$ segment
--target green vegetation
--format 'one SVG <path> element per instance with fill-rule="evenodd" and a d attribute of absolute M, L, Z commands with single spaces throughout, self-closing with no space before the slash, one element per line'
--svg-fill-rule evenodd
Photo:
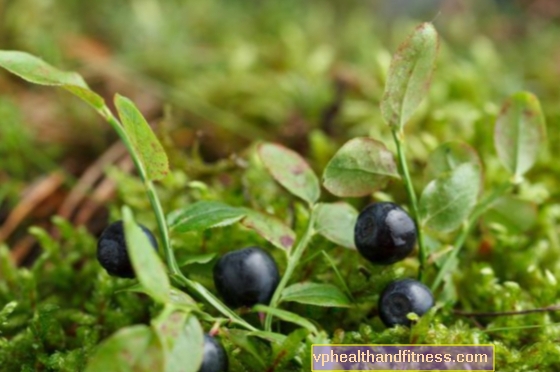
<path fill-rule="evenodd" d="M 33 86 L 6 72 L 0 78 L 0 169 L 0 249 L 0 371 L 97 371 L 118 369 L 141 371 L 197 371 L 202 361 L 204 333 L 216 334 L 228 354 L 230 371 L 297 371 L 309 369 L 311 343 L 495 344 L 498 371 L 557 371 L 560 367 L 558 298 L 560 269 L 558 178 L 560 169 L 551 146 L 559 140 L 560 73 L 557 66 L 559 26 L 527 12 L 523 20 L 513 6 L 504 11 L 482 3 L 470 8 L 444 9 L 445 17 L 391 18 L 385 8 L 361 2 L 298 1 L 132 1 L 128 3 L 20 0 L 0 4 L 0 66 L 31 83 L 62 87 L 57 90 Z M 68 191 L 80 186 L 80 174 L 117 139 L 126 146 L 136 173 L 111 165 L 102 171 L 116 186 L 116 195 L 107 206 L 111 222 L 122 219 L 135 279 L 111 278 L 96 260 L 97 235 L 69 218 L 49 215 L 27 231 L 40 246 L 37 254 L 16 259 L 15 235 L 24 235 L 32 220 L 23 220 L 14 234 L 5 226 L 25 195 L 19 191 L 40 176 L 58 170 Z M 393 202 L 407 210 L 418 225 L 417 249 L 404 260 L 385 267 L 371 264 L 354 249 L 353 228 L 358 212 L 373 200 Z M 269 304 L 234 310 L 225 305 L 215 290 L 212 273 L 219 256 L 249 246 L 264 247 L 278 263 L 281 278 Z M 378 300 L 386 285 L 402 278 L 418 278 L 434 292 L 435 306 L 409 326 L 386 327 L 379 317 Z M 159 258 L 137 221 L 156 233 L 162 253 Z"/>

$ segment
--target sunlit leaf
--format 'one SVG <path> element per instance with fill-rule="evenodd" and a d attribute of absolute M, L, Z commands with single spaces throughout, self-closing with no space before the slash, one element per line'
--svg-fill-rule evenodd
<path fill-rule="evenodd" d="M 342 197 L 355 197 L 368 195 L 377 189 L 383 187 L 390 178 L 398 178 L 399 176 L 393 154 L 388 150 L 383 143 L 369 138 L 355 138 L 343 145 L 330 161 L 325 169 L 323 176 L 323 183 L 326 189 L 335 195 Z"/>
<path fill-rule="evenodd" d="M 523 200 L 513 196 L 504 196 L 493 203 L 492 207 L 483 215 L 486 222 L 496 222 L 504 226 L 514 233 L 519 233 L 527 231 L 533 227 L 537 221 L 537 209 L 535 204 L 525 200 Z"/>
<path fill-rule="evenodd" d="M 294 302 L 318 306 L 333 307 L 350 307 L 350 301 L 342 291 L 336 287 L 330 284 L 313 283 L 307 282 L 305 283 L 298 283 L 285 288 L 282 292 L 281 301 Z"/>
<path fill-rule="evenodd" d="M 207 253 L 203 254 L 191 254 L 187 255 L 181 263 L 180 266 L 185 266 L 195 264 L 204 264 L 208 263 L 213 259 L 216 257 L 216 253 Z"/>
<path fill-rule="evenodd" d="M 131 100 L 118 94 L 115 97 L 115 104 L 124 129 L 135 151 L 139 157 L 145 169 L 148 179 L 153 180 L 159 180 L 165 177 L 169 171 L 169 164 L 167 156 L 164 149 L 147 122 L 141 113 Z"/>
<path fill-rule="evenodd" d="M 168 222 L 170 229 L 178 232 L 199 231 L 211 228 L 227 226 L 237 222 L 244 217 L 246 213 L 243 208 L 233 207 L 223 203 L 215 201 L 199 201 L 184 208 L 173 212 L 168 217 Z"/>
<path fill-rule="evenodd" d="M 198 306 L 195 300 L 190 296 L 186 293 L 176 288 L 171 287 L 169 294 L 169 304 L 185 309 L 197 308 Z"/>
<path fill-rule="evenodd" d="M 135 222 L 131 211 L 128 207 L 124 207 L 122 211 L 127 248 L 134 271 L 140 283 L 149 295 L 155 300 L 164 303 L 169 300 L 170 284 L 165 267 L 156 252 L 153 248 L 147 236 Z"/>
<path fill-rule="evenodd" d="M 384 120 L 393 127 L 402 128 L 407 122 L 425 97 L 431 82 L 439 47 L 438 35 L 432 23 L 424 23 L 418 26 L 415 30 L 399 47 L 393 58 L 388 74 L 383 97 L 381 103 L 381 109 Z"/>
<path fill-rule="evenodd" d="M 505 166 L 513 175 L 516 180 L 522 177 L 534 164 L 537 158 L 538 153 L 545 139 L 545 123 L 540 104 L 536 96 L 528 92 L 520 92 L 511 96 L 503 105 L 495 126 L 494 141 L 497 152 L 500 159 Z"/>
<path fill-rule="evenodd" d="M 312 204 L 318 200 L 320 193 L 320 187 L 318 178 L 305 160 L 297 153 L 281 145 L 270 143 L 265 143 L 258 146 L 258 153 L 262 162 L 273 177 L 278 182 L 293 194 Z"/>
<path fill-rule="evenodd" d="M 458 227 L 468 216 L 475 205 L 480 189 L 480 169 L 477 165 L 470 163 L 465 163 L 449 172 L 442 173 L 438 178 L 428 184 L 424 190 L 420 198 L 419 204 L 422 221 L 426 226 L 439 231 L 451 231 Z"/>
<path fill-rule="evenodd" d="M 172 350 L 177 339 L 184 330 L 184 327 L 189 314 L 184 311 L 175 309 L 170 306 L 164 308 L 163 312 L 156 318 L 152 322 L 153 328 L 160 338 L 163 346 L 167 351 Z"/>
<path fill-rule="evenodd" d="M 165 348 L 166 354 L 166 372 L 197 372 L 200 367 L 204 353 L 204 334 L 199 322 L 194 315 L 188 315 L 182 312 L 175 311 L 164 318 L 154 323 L 154 327 L 160 338 Z M 188 353 L 184 352 L 188 349 Z"/>
<path fill-rule="evenodd" d="M 82 77 L 79 73 L 62 71 L 52 66 L 46 62 L 28 53 L 17 51 L 8 51 L 2 50 L 0 53 L 0 66 L 29 82 L 40 85 L 55 86 L 59 86 L 69 91 L 83 100 L 98 110 L 102 109 L 105 105 L 103 98 L 92 91 L 90 89 Z"/>
<path fill-rule="evenodd" d="M 296 324 L 308 330 L 313 333 L 317 333 L 318 331 L 314 324 L 308 320 L 294 313 L 276 308 L 274 308 L 260 304 L 253 306 L 253 311 L 265 313 L 270 314 L 282 320 Z"/>
<path fill-rule="evenodd" d="M 425 172 L 427 181 L 435 179 L 443 173 L 451 171 L 464 163 L 471 163 L 481 167 L 481 161 L 476 151 L 470 146 L 464 143 L 457 141 L 444 142 L 439 146 L 429 155 Z"/>
<path fill-rule="evenodd" d="M 316 232 L 322 235 L 331 241 L 342 246 L 349 248 L 355 248 L 354 239 L 354 228 L 358 215 L 358 211 L 348 203 L 340 202 L 335 203 L 319 203 L 314 212 L 316 214 L 315 221 L 315 228 Z"/>
<path fill-rule="evenodd" d="M 86 372 L 112 371 L 119 372 L 144 372 L 163 371 L 165 362 L 164 351 L 160 340 L 155 333 L 150 327 L 143 325 L 137 325 L 126 328 L 123 328 L 106 340 L 98 347 L 87 365 Z"/>
<path fill-rule="evenodd" d="M 244 209 L 246 213 L 246 217 L 241 220 L 242 225 L 253 230 L 262 237 L 275 246 L 284 250 L 290 250 L 294 243 L 296 238 L 295 232 L 287 226 L 280 220 L 275 217 L 249 209 Z"/>

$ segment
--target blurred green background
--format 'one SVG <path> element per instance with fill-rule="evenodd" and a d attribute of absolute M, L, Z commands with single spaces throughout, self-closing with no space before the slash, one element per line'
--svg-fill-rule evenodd
<path fill-rule="evenodd" d="M 116 91 L 131 96 L 151 120 L 159 120 L 167 113 L 168 129 L 177 145 L 186 148 L 199 140 L 205 158 L 211 161 L 238 151 L 255 139 L 275 139 L 306 153 L 314 141 L 339 144 L 352 136 L 370 134 L 380 138 L 388 134 L 377 109 L 392 51 L 418 22 L 433 20 L 442 37 L 442 49 L 432 90 L 423 110 L 408 130 L 418 132 L 418 140 L 428 135 L 442 140 L 459 137 L 487 148 L 491 125 L 481 122 L 496 112 L 501 101 L 512 92 L 522 89 L 531 90 L 542 99 L 548 119 L 555 120 L 557 113 L 560 48 L 557 42 L 559 5 L 554 1 L 356 1 L 294 0 L 272 1 L 180 1 L 168 0 L 92 1 L 2 0 L 0 4 L 0 44 L 3 49 L 18 49 L 40 56 L 54 65 L 82 73 L 90 85 L 110 99 Z M 54 97 L 44 89 L 30 87 L 3 72 L 0 76 L 2 122 L 0 168 L 11 175 L 21 174 L 23 165 L 39 170 L 55 165 L 43 160 L 36 150 L 14 144 L 38 141 L 79 159 L 92 160 L 115 138 L 89 109 L 66 97 Z M 558 139 L 557 131 L 550 131 L 551 141 Z M 434 146 L 425 138 L 425 146 Z"/>
<path fill-rule="evenodd" d="M 458 139 L 471 144 L 480 152 L 487 173 L 487 187 L 507 176 L 494 155 L 492 137 L 494 118 L 506 97 L 519 90 L 528 90 L 540 97 L 548 123 L 549 144 L 560 141 L 560 131 L 555 129 L 560 115 L 560 53 L 559 34 L 560 4 L 556 1 L 379 0 L 373 1 L 281 0 L 189 1 L 167 0 L 92 1 L 0 0 L 0 48 L 15 49 L 38 55 L 57 67 L 79 71 L 90 85 L 110 102 L 116 92 L 132 97 L 164 141 L 176 168 L 193 167 L 180 156 L 196 152 L 204 162 L 213 162 L 240 153 L 256 140 L 273 140 L 294 148 L 308 158 L 319 174 L 335 151 L 350 137 L 369 135 L 392 145 L 389 128 L 382 122 L 379 104 L 390 59 L 398 44 L 422 21 L 433 21 L 441 36 L 442 45 L 434 80 L 427 99 L 406 129 L 412 173 L 419 188 L 427 154 L 443 141 Z M 77 177 L 117 139 L 114 133 L 90 108 L 61 91 L 33 87 L 2 71 L 0 82 L 0 219 L 16 204 L 25 185 L 44 174 L 62 168 L 69 175 Z M 550 149 L 543 148 L 541 162 L 528 176 L 538 184 L 543 183 L 556 198 L 555 172 L 560 169 Z M 400 184 L 388 192 L 403 196 Z M 185 169 L 195 179 L 197 169 Z"/>
<path fill-rule="evenodd" d="M 280 142 L 305 155 L 319 174 L 337 149 L 348 139 L 358 136 L 373 136 L 394 150 L 390 130 L 381 118 L 379 106 L 392 53 L 419 22 L 433 21 L 442 39 L 435 77 L 427 98 L 406 128 L 409 161 L 417 191 L 424 183 L 423 170 L 428 154 L 441 142 L 457 139 L 471 144 L 480 153 L 486 173 L 486 190 L 508 177 L 495 155 L 493 143 L 493 123 L 503 101 L 515 91 L 530 90 L 540 98 L 547 119 L 549 144 L 560 142 L 556 124 L 560 119 L 560 26 L 560 3 L 555 1 L 377 0 L 373 1 L 281 0 L 189 1 L 167 0 L 94 1 L 0 0 L 0 48 L 21 50 L 39 56 L 58 68 L 79 71 L 94 90 L 110 102 L 116 92 L 133 98 L 153 126 L 170 155 L 172 168 L 186 173 L 190 179 L 203 179 L 206 163 L 226 162 L 234 156 L 244 156 L 247 148 L 258 139 Z M 90 108 L 62 91 L 32 86 L 2 71 L 0 82 L 0 223 L 21 200 L 21 190 L 46 174 L 63 169 L 69 188 L 118 138 Z M 527 177 L 534 183 L 521 197 L 539 203 L 559 199 L 556 175 L 560 168 L 552 146 L 542 148 L 540 161 Z M 404 189 L 397 182 L 384 191 L 397 201 L 405 201 Z"/>

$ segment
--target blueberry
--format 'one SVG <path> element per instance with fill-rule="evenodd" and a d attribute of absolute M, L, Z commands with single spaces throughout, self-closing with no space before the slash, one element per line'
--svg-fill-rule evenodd
<path fill-rule="evenodd" d="M 204 344 L 203 359 L 202 364 L 198 372 L 224 372 L 228 370 L 228 358 L 224 348 L 221 343 L 214 338 L 206 334 L 204 336 Z"/>
<path fill-rule="evenodd" d="M 268 253 L 257 247 L 250 247 L 227 253 L 218 260 L 213 270 L 214 282 L 217 290 L 227 304 L 231 307 L 235 308 L 245 306 L 249 307 L 259 303 L 268 304 L 280 280 L 278 269 L 274 260 Z"/>
<path fill-rule="evenodd" d="M 402 260 L 411 253 L 415 246 L 417 233 L 415 223 L 407 213 L 396 204 L 388 202 L 380 202 L 371 204 L 362 210 L 358 216 L 354 231 L 354 236 L 355 244 L 360 254 L 374 264 L 388 265 L 396 262 Z"/>
<path fill-rule="evenodd" d="M 413 279 L 403 279 L 392 282 L 385 288 L 380 297 L 378 306 L 380 317 L 384 324 L 389 327 L 397 325 L 410 325 L 411 321 L 407 317 L 407 313 L 414 313 L 421 316 L 427 312 L 434 304 L 434 299 L 430 289 L 421 283 Z"/>
<path fill-rule="evenodd" d="M 123 278 L 134 278 L 135 276 L 133 268 L 128 255 L 125 239 L 123 221 L 116 221 L 105 228 L 98 240 L 97 247 L 97 258 L 102 267 L 111 275 Z M 149 239 L 153 247 L 157 250 L 158 246 L 156 239 L 150 231 L 143 225 L 139 225 Z"/>

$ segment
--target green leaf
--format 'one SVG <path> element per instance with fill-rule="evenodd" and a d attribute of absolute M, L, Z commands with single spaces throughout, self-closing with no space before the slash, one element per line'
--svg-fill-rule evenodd
<path fill-rule="evenodd" d="M 186 293 L 179 289 L 171 287 L 169 294 L 169 303 L 176 307 L 181 308 L 185 310 L 190 309 L 196 309 L 198 306 L 197 302 L 190 296 Z"/>
<path fill-rule="evenodd" d="M 221 301 L 211 292 L 204 286 L 198 282 L 187 279 L 183 277 L 178 278 L 188 287 L 203 298 L 215 309 L 229 318 L 234 320 L 243 322 L 243 320 L 232 310 L 228 307 Z"/>
<path fill-rule="evenodd" d="M 388 150 L 383 143 L 369 138 L 355 138 L 343 145 L 326 166 L 323 176 L 323 183 L 326 189 L 335 195 L 341 197 L 356 197 L 368 195 L 377 189 L 382 188 L 390 178 L 399 178 L 399 176 L 393 154 Z"/>
<path fill-rule="evenodd" d="M 163 347 L 166 352 L 172 350 L 176 341 L 183 331 L 187 318 L 189 315 L 187 312 L 175 309 L 171 306 L 166 306 L 160 315 L 152 321 L 152 326 L 156 333 L 160 338 Z"/>
<path fill-rule="evenodd" d="M 284 321 L 296 324 L 308 330 L 312 333 L 318 333 L 318 331 L 314 324 L 308 320 L 294 313 L 276 308 L 274 308 L 260 304 L 253 306 L 253 311 L 265 313 L 270 314 Z"/>
<path fill-rule="evenodd" d="M 197 372 L 202 362 L 203 356 L 204 344 L 203 331 L 197 318 L 193 315 L 181 310 L 177 310 L 174 306 L 166 306 L 160 315 L 152 322 L 152 326 L 159 338 L 163 347 L 166 358 L 166 372 Z M 184 352 L 188 349 L 188 353 Z"/>
<path fill-rule="evenodd" d="M 99 346 L 90 360 L 86 368 L 85 372 L 113 371 L 116 372 L 147 372 L 160 371 L 164 370 L 164 352 L 160 340 L 150 327 L 143 325 L 137 325 L 121 329 L 114 334 Z"/>
<path fill-rule="evenodd" d="M 512 174 L 516 180 L 520 178 L 533 166 L 536 161 L 539 150 L 543 144 L 545 139 L 545 121 L 538 98 L 529 92 L 520 92 L 511 96 L 503 105 L 495 126 L 494 137 L 494 143 L 499 158 L 505 166 Z"/>
<path fill-rule="evenodd" d="M 199 201 L 184 208 L 173 212 L 168 217 L 168 222 L 171 230 L 179 232 L 200 231 L 211 228 L 227 226 L 237 222 L 245 216 L 246 212 L 241 208 L 232 207 L 223 203 L 215 201 Z"/>
<path fill-rule="evenodd" d="M 502 225 L 512 232 L 517 233 L 522 233 L 528 231 L 536 224 L 538 217 L 536 205 L 528 201 L 517 198 L 513 196 L 504 196 L 493 203 L 492 207 L 484 214 L 484 218 L 485 222 L 494 222 Z"/>
<path fill-rule="evenodd" d="M 438 35 L 432 23 L 423 23 L 400 45 L 392 60 L 388 74 L 383 97 L 381 103 L 381 109 L 384 120 L 392 127 L 401 129 L 408 121 L 426 95 L 430 85 L 439 48 Z"/>
<path fill-rule="evenodd" d="M 269 172 L 274 178 L 278 182 L 290 192 L 311 204 L 315 203 L 318 199 L 320 195 L 320 187 L 318 178 L 305 160 L 297 153 L 281 145 L 270 143 L 265 143 L 258 146 L 258 153 L 261 160 Z"/>
<path fill-rule="evenodd" d="M 134 220 L 131 210 L 125 206 L 122 211 L 126 242 L 129 256 L 136 275 L 140 283 L 151 297 L 158 302 L 165 303 L 169 300 L 170 285 L 166 270 L 164 265 L 150 243 L 146 235 Z"/>
<path fill-rule="evenodd" d="M 208 263 L 213 259 L 216 257 L 216 253 L 209 253 L 205 254 L 197 254 L 187 255 L 187 258 L 184 259 L 180 265 L 181 267 L 186 266 L 193 264 L 204 264 Z"/>
<path fill-rule="evenodd" d="M 246 217 L 241 220 L 242 225 L 257 232 L 262 237 L 278 248 L 289 251 L 295 242 L 296 236 L 293 230 L 292 230 L 281 221 L 275 217 L 252 210 L 248 209 L 244 209 L 246 213 Z"/>
<path fill-rule="evenodd" d="M 259 369 L 261 370 L 265 370 L 266 364 L 263 358 L 263 354 L 258 347 L 254 340 L 249 337 L 249 332 L 244 330 L 234 329 L 230 329 L 226 334 L 229 339 L 232 343 L 246 351 L 260 364 Z"/>
<path fill-rule="evenodd" d="M 437 178 L 443 173 L 449 172 L 461 165 L 465 163 L 472 163 L 482 168 L 480 159 L 477 153 L 473 148 L 466 144 L 458 141 L 452 141 L 441 144 L 429 155 L 425 171 L 426 179 L 430 181 Z"/>
<path fill-rule="evenodd" d="M 315 231 L 331 241 L 344 247 L 355 249 L 354 238 L 354 228 L 358 215 L 358 211 L 348 203 L 342 202 L 335 203 L 319 203 L 314 212 L 316 214 L 315 221 Z"/>
<path fill-rule="evenodd" d="M 127 98 L 117 94 L 114 101 L 121 121 L 124 129 L 133 147 L 144 167 L 149 180 L 159 180 L 165 177 L 169 171 L 169 165 L 167 156 L 161 144 L 145 119 L 133 102 Z"/>
<path fill-rule="evenodd" d="M 442 173 L 438 178 L 428 184 L 420 197 L 419 206 L 422 223 L 431 228 L 439 231 L 446 232 L 456 229 L 468 216 L 475 205 L 480 189 L 480 183 L 481 174 L 480 169 L 477 165 L 470 163 L 465 163 L 449 172 Z"/>
<path fill-rule="evenodd" d="M 286 370 L 288 362 L 292 360 L 299 353 L 301 348 L 305 347 L 305 343 L 301 342 L 309 335 L 309 331 L 305 329 L 301 328 L 292 332 L 279 347 L 274 347 L 273 362 L 276 370 L 281 371 Z"/>
<path fill-rule="evenodd" d="M 286 337 L 285 335 L 279 333 L 263 331 L 249 331 L 247 334 L 250 336 L 254 336 L 268 341 L 274 343 L 278 344 L 282 344 L 285 341 Z"/>
<path fill-rule="evenodd" d="M 181 309 L 188 311 L 198 308 L 197 302 L 190 296 L 186 293 L 176 288 L 172 287 L 170 289 L 168 303 L 169 304 Z M 115 293 L 124 292 L 131 292 L 142 293 L 147 295 L 151 295 L 139 282 L 128 287 L 115 291 Z"/>
<path fill-rule="evenodd" d="M 80 75 L 74 72 L 67 72 L 57 69 L 41 59 L 27 53 L 18 51 L 8 51 L 2 50 L 0 53 L 0 65 L 14 74 L 30 82 L 41 85 L 61 86 L 68 85 L 79 86 L 83 88 L 89 88 Z"/>
<path fill-rule="evenodd" d="M 350 301 L 342 291 L 336 287 L 330 284 L 325 284 L 305 282 L 306 283 L 298 283 L 285 288 L 282 292 L 281 301 L 294 302 L 318 306 L 331 307 L 350 307 Z"/>
<path fill-rule="evenodd" d="M 106 107 L 103 98 L 92 91 L 90 89 L 84 80 L 78 73 L 62 71 L 52 66 L 41 59 L 27 53 L 18 51 L 8 51 L 2 50 L 0 53 L 0 66 L 27 81 L 38 85 L 59 86 L 69 91 L 83 100 L 98 110 Z"/>

